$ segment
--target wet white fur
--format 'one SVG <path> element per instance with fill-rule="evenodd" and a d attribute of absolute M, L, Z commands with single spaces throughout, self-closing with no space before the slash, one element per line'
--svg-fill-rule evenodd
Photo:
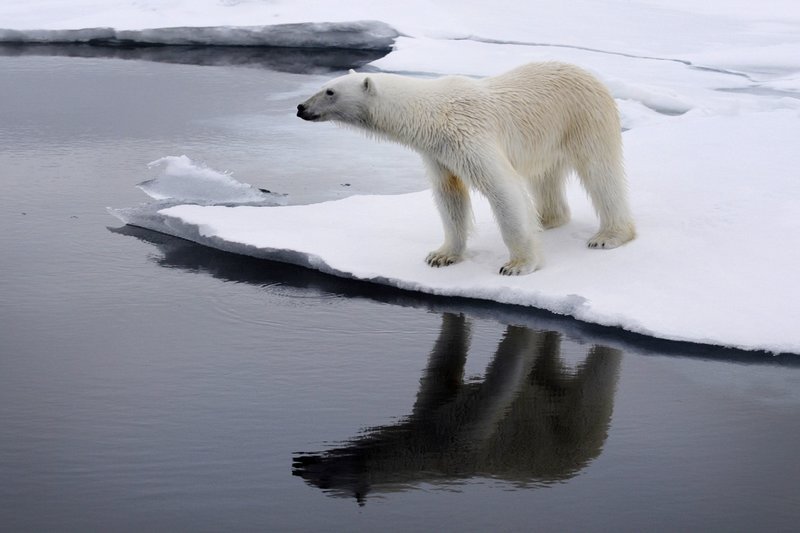
<path fill-rule="evenodd" d="M 600 220 L 600 229 L 588 242 L 589 247 L 614 248 L 636 237 L 627 199 L 627 186 L 623 168 L 620 124 L 615 102 L 605 87 L 594 77 L 575 66 L 558 63 L 530 63 L 499 76 L 477 80 L 454 75 L 430 80 L 387 74 L 351 73 L 331 81 L 303 104 L 314 120 L 333 120 L 409 146 L 423 155 L 444 227 L 445 240 L 441 247 L 428 255 L 427 262 L 433 266 L 445 266 L 462 259 L 472 218 L 468 188 L 474 188 L 488 198 L 511 258 L 500 270 L 502 274 L 524 274 L 536 270 L 542 263 L 538 231 L 566 224 L 570 216 L 564 190 L 566 176 L 574 170 L 590 197 Z"/>

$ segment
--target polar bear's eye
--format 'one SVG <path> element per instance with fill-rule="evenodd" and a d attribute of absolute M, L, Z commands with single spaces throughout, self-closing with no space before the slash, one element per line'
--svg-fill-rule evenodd
<path fill-rule="evenodd" d="M 327 89 L 326 91 L 326 95 L 331 96 L 335 95 L 334 94 L 334 91 L 331 89 Z"/>

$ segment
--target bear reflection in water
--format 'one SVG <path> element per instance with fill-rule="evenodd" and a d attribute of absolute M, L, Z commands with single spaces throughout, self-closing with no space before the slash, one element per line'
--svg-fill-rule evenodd
<path fill-rule="evenodd" d="M 482 382 L 463 382 L 464 367 L 470 342 L 470 325 L 463 315 L 444 313 L 440 334 L 434 346 L 411 414 L 395 425 L 373 428 L 343 446 L 320 453 L 297 453 L 293 462 L 293 473 L 332 495 L 354 497 L 363 505 L 368 492 L 401 490 L 412 483 L 462 480 L 475 476 L 491 477 L 522 485 L 557 482 L 574 476 L 601 452 L 610 422 L 621 354 L 617 349 L 593 346 L 583 362 L 573 371 L 564 365 L 560 356 L 560 334 L 509 325 Z"/>

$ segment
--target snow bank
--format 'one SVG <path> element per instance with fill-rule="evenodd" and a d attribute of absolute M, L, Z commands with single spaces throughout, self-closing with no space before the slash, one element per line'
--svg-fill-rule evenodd
<path fill-rule="evenodd" d="M 640 127 L 625 134 L 627 166 L 632 184 L 632 202 L 639 226 L 639 239 L 616 250 L 589 250 L 584 244 L 598 224 L 583 191 L 574 183 L 569 191 L 574 218 L 568 225 L 542 234 L 546 263 L 543 269 L 528 276 L 508 278 L 495 273 L 507 255 L 486 201 L 475 197 L 476 227 L 465 261 L 447 268 L 432 269 L 422 261 L 426 253 L 440 244 L 440 223 L 429 191 L 393 196 L 358 196 L 314 205 L 278 207 L 179 205 L 161 209 L 146 208 L 117 213 L 124 221 L 230 251 L 297 264 L 333 274 L 434 294 L 466 297 L 541 308 L 589 322 L 618 327 L 655 337 L 755 350 L 800 353 L 800 332 L 796 327 L 796 306 L 800 298 L 800 284 L 796 284 L 796 265 L 800 263 L 800 218 L 795 214 L 800 188 L 794 169 L 800 168 L 800 154 L 791 140 L 800 138 L 800 114 L 786 110 L 735 117 L 707 117 L 693 112 L 656 125 Z"/>

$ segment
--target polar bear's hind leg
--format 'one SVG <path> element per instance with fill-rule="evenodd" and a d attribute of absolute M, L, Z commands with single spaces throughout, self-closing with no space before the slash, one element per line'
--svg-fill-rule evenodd
<path fill-rule="evenodd" d="M 570 219 L 570 212 L 565 193 L 566 170 L 562 165 L 558 164 L 540 176 L 536 176 L 531 179 L 531 184 L 534 200 L 537 204 L 541 226 L 545 229 L 555 228 L 566 224 Z"/>
<path fill-rule="evenodd" d="M 615 248 L 635 238 L 636 233 L 628 202 L 627 185 L 621 162 L 617 161 L 612 161 L 599 164 L 581 165 L 576 169 L 581 181 L 589 196 L 600 221 L 600 227 L 598 232 L 588 240 L 587 246 L 591 248 Z"/>

